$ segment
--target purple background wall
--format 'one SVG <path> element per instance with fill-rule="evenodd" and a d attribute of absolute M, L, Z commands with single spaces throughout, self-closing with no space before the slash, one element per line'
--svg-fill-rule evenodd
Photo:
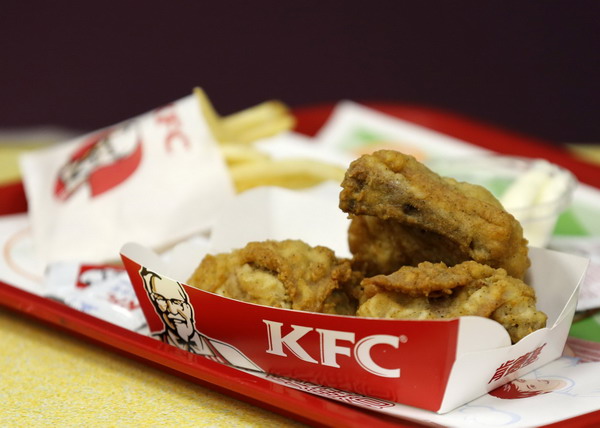
<path fill-rule="evenodd" d="M 0 6 L 0 128 L 52 124 L 88 131 L 117 122 L 188 94 L 193 86 L 203 86 L 221 113 L 225 114 L 276 97 L 293 107 L 342 99 L 399 101 L 444 109 L 552 141 L 600 142 L 600 2 L 576 0 L 482 1 L 297 1 L 131 1 L 24 1 L 4 0 Z"/>

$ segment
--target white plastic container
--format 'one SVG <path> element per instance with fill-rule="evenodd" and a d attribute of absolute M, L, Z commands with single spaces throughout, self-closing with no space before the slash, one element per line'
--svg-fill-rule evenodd
<path fill-rule="evenodd" d="M 431 159 L 425 162 L 428 167 L 440 175 L 454 178 L 458 180 L 481 185 L 491 191 L 500 201 L 506 210 L 515 216 L 522 226 L 530 246 L 544 247 L 548 244 L 559 216 L 570 204 L 577 180 L 569 171 L 557 165 L 541 159 L 494 155 L 485 155 L 474 157 L 449 158 L 443 159 L 439 158 Z"/>

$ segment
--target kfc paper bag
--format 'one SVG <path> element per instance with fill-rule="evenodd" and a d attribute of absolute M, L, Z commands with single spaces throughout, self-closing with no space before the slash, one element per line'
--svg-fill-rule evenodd
<path fill-rule="evenodd" d="M 210 227 L 221 205 L 234 194 L 233 186 L 216 142 L 202 114 L 197 98 L 189 96 L 130 120 L 54 147 L 23 156 L 21 163 L 35 245 L 40 257 L 46 262 L 65 260 L 83 260 L 89 262 L 100 262 L 118 257 L 119 248 L 125 242 L 133 240 L 155 248 L 171 244 L 190 235 Z"/>

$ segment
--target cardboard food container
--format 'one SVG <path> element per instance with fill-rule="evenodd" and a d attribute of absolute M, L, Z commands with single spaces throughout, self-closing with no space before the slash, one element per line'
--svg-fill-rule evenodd
<path fill-rule="evenodd" d="M 121 249 L 121 256 L 141 305 L 151 332 L 158 339 L 183 349 L 244 370 L 295 379 L 335 389 L 442 413 L 447 412 L 559 357 L 562 353 L 576 307 L 578 291 L 588 263 L 587 259 L 544 249 L 530 248 L 532 264 L 526 281 L 536 289 L 539 309 L 548 315 L 547 328 L 536 331 L 512 346 L 506 329 L 491 319 L 470 316 L 447 320 L 390 320 L 321 314 L 269 307 L 238 301 L 188 286 L 184 283 L 204 255 L 194 251 L 182 251 L 167 261 L 147 248 L 135 243 L 128 243 Z M 234 199 L 223 217 L 224 223 L 216 226 L 213 235 L 228 237 L 220 242 L 214 242 L 211 250 L 242 246 L 233 237 L 251 229 L 254 236 L 244 235 L 241 240 L 282 239 L 283 226 L 277 230 L 269 229 L 268 225 L 282 225 L 280 220 L 303 207 L 315 207 L 311 214 L 304 213 L 304 222 L 291 222 L 288 238 L 301 239 L 305 230 L 313 234 L 305 239 L 313 246 L 316 227 L 325 244 L 339 242 L 346 227 L 343 215 L 338 225 L 332 210 L 337 209 L 337 203 L 280 190 L 260 190 Z M 312 221 L 323 216 L 330 219 L 330 223 Z M 241 213 L 244 218 L 232 223 L 232 218 Z M 282 195 L 288 204 L 282 210 Z"/>

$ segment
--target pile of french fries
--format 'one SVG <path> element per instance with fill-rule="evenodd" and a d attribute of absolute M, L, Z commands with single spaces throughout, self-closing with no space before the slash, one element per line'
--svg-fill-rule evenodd
<path fill-rule="evenodd" d="M 259 140 L 292 130 L 295 125 L 295 120 L 286 105 L 278 101 L 268 101 L 225 117 L 219 116 L 205 92 L 200 88 L 196 88 L 194 92 L 200 104 L 201 109 L 213 134 L 219 143 L 237 191 L 241 192 L 259 186 L 276 186 L 294 189 L 308 188 L 327 180 L 343 181 L 344 170 L 338 166 L 312 159 L 293 158 L 281 159 L 274 159 L 257 149 L 253 143 Z"/>

